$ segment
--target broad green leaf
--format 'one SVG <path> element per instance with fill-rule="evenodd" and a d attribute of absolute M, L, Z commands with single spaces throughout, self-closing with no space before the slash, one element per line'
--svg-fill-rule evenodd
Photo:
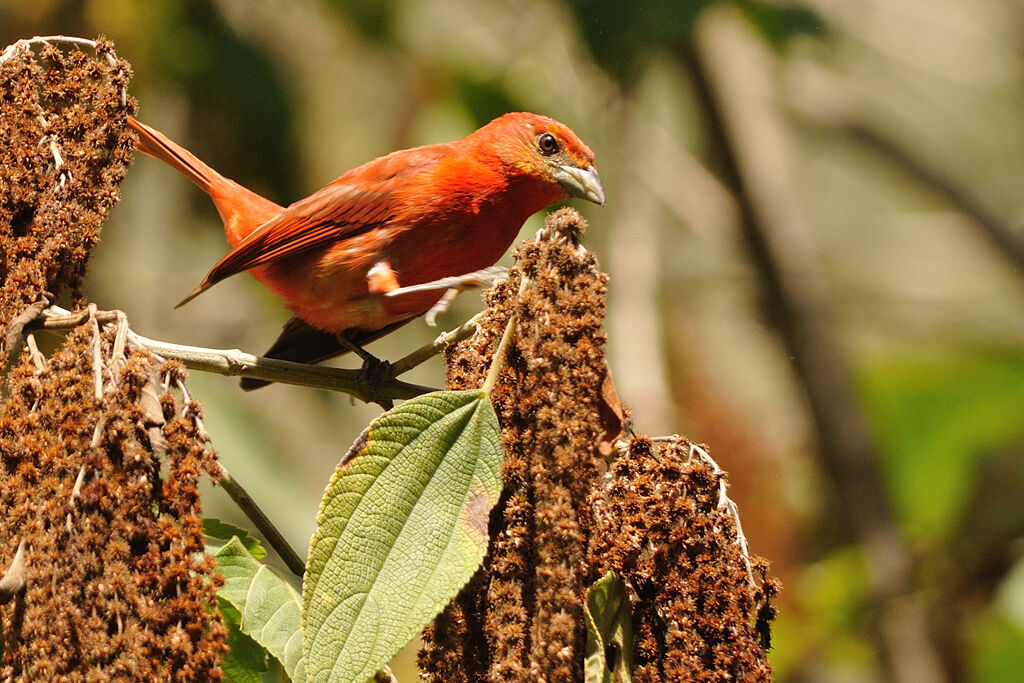
<path fill-rule="evenodd" d="M 439 392 L 418 397 L 374 420 L 342 459 L 323 497 L 310 549 L 303 589 L 304 648 L 310 681 L 361 681 L 372 676 L 458 593 L 481 563 L 487 548 L 489 514 L 501 491 L 500 466 L 502 458 L 500 432 L 493 408 L 482 390 Z"/>
<path fill-rule="evenodd" d="M 218 599 L 218 607 L 227 628 L 227 639 L 228 651 L 221 657 L 225 683 L 262 683 L 260 673 L 267 671 L 267 658 L 265 649 L 240 631 L 241 613 L 226 600 Z"/>
<path fill-rule="evenodd" d="M 587 632 L 584 667 L 586 683 L 628 683 L 632 680 L 633 656 L 633 641 L 629 603 L 622 580 L 615 572 L 609 572 L 588 589 L 584 615 Z"/>
<path fill-rule="evenodd" d="M 267 554 L 259 539 L 252 536 L 245 530 L 233 524 L 214 518 L 203 518 L 202 523 L 204 536 L 226 542 L 230 541 L 232 537 L 237 537 L 252 556 L 257 559 L 261 559 Z"/>
<path fill-rule="evenodd" d="M 218 572 L 225 577 L 225 584 L 218 590 L 218 596 L 233 605 L 241 614 L 240 630 L 278 659 L 293 682 L 298 683 L 306 680 L 305 665 L 302 654 L 301 613 L 300 597 L 291 584 L 266 565 L 252 557 L 239 539 L 234 538 L 215 554 Z"/>

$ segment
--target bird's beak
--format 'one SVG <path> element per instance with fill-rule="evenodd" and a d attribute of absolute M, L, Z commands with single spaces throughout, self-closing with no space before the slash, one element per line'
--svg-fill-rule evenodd
<path fill-rule="evenodd" d="M 553 176 L 567 191 L 570 196 L 584 199 L 603 206 L 605 202 L 605 194 L 600 176 L 592 164 L 585 169 L 566 164 L 557 166 Z"/>

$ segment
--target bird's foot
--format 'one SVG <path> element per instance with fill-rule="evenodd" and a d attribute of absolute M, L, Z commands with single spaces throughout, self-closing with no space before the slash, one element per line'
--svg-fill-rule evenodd
<path fill-rule="evenodd" d="M 377 387 L 393 379 L 392 372 L 392 365 L 389 361 L 381 359 L 369 354 L 363 361 L 360 371 L 360 380 L 372 387 Z"/>
<path fill-rule="evenodd" d="M 358 344 L 339 334 L 338 339 L 340 344 L 359 356 L 363 361 L 360 371 L 359 381 L 374 390 L 383 384 L 394 379 L 391 362 L 381 359 L 368 352 Z M 375 401 L 387 410 L 393 407 L 393 402 L 389 400 Z"/>
<path fill-rule="evenodd" d="M 389 361 L 380 359 L 374 356 L 367 354 L 360 369 L 360 382 L 364 384 L 370 388 L 371 394 L 375 393 L 377 388 L 393 379 L 392 365 Z M 383 399 L 373 401 L 386 410 L 390 410 L 394 405 L 393 401 L 389 399 Z"/>

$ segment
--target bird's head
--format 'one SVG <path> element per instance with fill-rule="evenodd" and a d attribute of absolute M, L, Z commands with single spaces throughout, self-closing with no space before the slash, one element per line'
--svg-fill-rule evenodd
<path fill-rule="evenodd" d="M 600 177 L 594 165 L 594 154 L 565 124 L 544 116 L 521 112 L 516 112 L 499 117 L 479 130 L 493 141 L 502 161 L 513 168 L 516 173 L 528 176 L 561 191 L 562 196 L 582 198 L 600 205 L 605 205 L 605 194 Z"/>

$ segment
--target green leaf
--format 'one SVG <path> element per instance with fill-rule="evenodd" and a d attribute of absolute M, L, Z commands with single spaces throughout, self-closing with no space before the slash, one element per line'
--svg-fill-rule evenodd
<path fill-rule="evenodd" d="M 609 572 L 588 589 L 584 618 L 587 630 L 585 654 L 585 682 L 590 683 L 628 683 L 632 680 L 633 658 L 633 640 L 629 604 L 622 579 L 614 572 Z"/>
<path fill-rule="evenodd" d="M 222 658 L 222 667 L 225 683 L 261 683 L 260 673 L 267 671 L 267 657 L 265 649 L 240 631 L 241 613 L 226 600 L 220 599 L 217 604 L 227 629 L 227 644 L 229 649 Z"/>
<path fill-rule="evenodd" d="M 266 565 L 252 557 L 238 538 L 233 538 L 214 555 L 218 570 L 225 578 L 225 584 L 218 590 L 218 597 L 228 602 L 240 612 L 240 631 L 250 637 L 280 661 L 285 671 L 294 683 L 299 683 L 306 680 L 304 659 L 302 654 L 301 609 L 300 597 L 291 584 Z"/>
<path fill-rule="evenodd" d="M 237 537 L 252 556 L 257 559 L 261 559 L 266 555 L 266 551 L 259 540 L 249 534 L 246 530 L 227 522 L 214 518 L 203 518 L 202 523 L 204 536 L 223 541 L 230 541 L 233 537 Z"/>
<path fill-rule="evenodd" d="M 487 547 L 489 512 L 500 496 L 502 451 L 499 426 L 492 406 L 482 390 L 431 393 L 412 400 L 374 420 L 343 458 L 325 492 L 310 548 L 303 590 L 304 649 L 310 681 L 361 681 L 372 676 L 458 593 L 482 562 Z"/>

